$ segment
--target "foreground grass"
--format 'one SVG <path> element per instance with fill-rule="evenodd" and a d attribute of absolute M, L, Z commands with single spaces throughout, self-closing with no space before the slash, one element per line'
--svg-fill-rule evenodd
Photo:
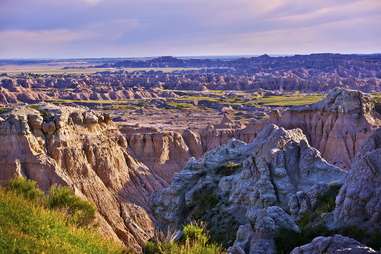
<path fill-rule="evenodd" d="M 167 235 L 159 237 L 155 241 L 151 241 L 147 243 L 144 249 L 144 254 L 226 254 L 226 251 L 218 245 L 210 241 L 209 236 L 205 228 L 205 225 L 194 223 L 190 223 L 192 224 L 185 225 L 182 231 L 182 239 L 176 242 L 172 240 L 170 235 Z"/>
<path fill-rule="evenodd" d="M 0 253 L 83 253 L 123 253 L 122 247 L 110 241 L 106 241 L 91 228 L 80 228 L 69 223 L 64 212 L 47 209 L 37 202 L 10 191 L 4 189 L 0 189 Z"/>

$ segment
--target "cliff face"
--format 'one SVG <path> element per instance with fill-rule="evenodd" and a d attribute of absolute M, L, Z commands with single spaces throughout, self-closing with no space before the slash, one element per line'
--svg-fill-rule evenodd
<path fill-rule="evenodd" d="M 161 177 L 157 176 L 147 167 L 133 158 L 128 151 L 126 141 L 107 115 L 101 115 L 75 108 L 49 106 L 39 106 L 37 110 L 26 107 L 15 109 L 0 123 L 0 152 L 1 164 L 0 179 L 4 181 L 16 175 L 22 175 L 37 181 L 40 187 L 46 190 L 53 184 L 60 184 L 67 185 L 74 189 L 76 194 L 93 202 L 97 206 L 99 222 L 103 231 L 109 236 L 122 241 L 137 251 L 141 250 L 141 245 L 152 236 L 154 226 L 153 221 L 148 212 L 148 198 L 151 193 L 162 188 L 166 183 Z"/>
<path fill-rule="evenodd" d="M 313 211 L 323 196 L 342 182 L 345 172 L 325 161 L 317 150 L 309 146 L 308 141 L 300 129 L 286 130 L 274 125 L 269 125 L 258 134 L 252 143 L 246 144 L 237 140 L 233 140 L 222 146 L 208 152 L 199 160 L 191 160 L 186 167 L 175 176 L 170 186 L 158 193 L 154 193 L 152 203 L 154 214 L 163 227 L 173 226 L 177 227 L 194 219 L 198 219 L 207 222 L 212 235 L 215 239 L 231 245 L 236 238 L 230 253 L 275 253 L 274 236 L 279 229 L 288 229 L 299 233 L 299 228 L 295 222 L 301 215 Z"/>
<path fill-rule="evenodd" d="M 303 130 L 310 144 L 321 152 L 323 158 L 341 168 L 348 170 L 355 155 L 364 142 L 381 123 L 381 116 L 374 110 L 375 106 L 370 96 L 357 91 L 342 89 L 334 89 L 321 102 L 305 106 L 288 108 L 282 111 L 274 110 L 268 115 L 260 115 L 244 128 L 236 124 L 225 115 L 220 124 L 197 130 L 188 130 L 168 132 L 155 129 L 140 129 L 133 131 L 129 130 L 123 131 L 128 141 L 132 154 L 162 177 L 169 183 L 175 173 L 185 166 L 188 159 L 192 157 L 200 158 L 204 153 L 226 143 L 233 137 L 249 143 L 254 139 L 263 128 L 272 123 L 287 129 L 299 128 Z"/>
<path fill-rule="evenodd" d="M 330 91 L 326 98 L 317 103 L 305 106 L 297 107 L 291 107 L 283 111 L 274 111 L 267 120 L 254 122 L 241 132 L 245 133 L 249 133 L 253 136 L 267 122 L 274 123 L 287 129 L 298 128 L 302 129 L 312 146 L 316 147 L 321 153 L 323 157 L 333 164 L 345 169 L 349 168 L 353 159 L 361 146 L 364 142 L 374 131 L 377 127 L 381 126 L 381 117 L 375 110 L 375 106 L 370 96 L 358 91 L 337 88 Z"/>
<path fill-rule="evenodd" d="M 375 230 L 381 233 L 381 129 L 378 129 L 367 141 L 362 148 L 361 148 L 354 161 L 336 200 L 335 218 L 337 226 L 350 226 L 354 225 L 369 230 Z"/>
<path fill-rule="evenodd" d="M 174 174 L 183 168 L 191 157 L 200 158 L 205 152 L 227 143 L 232 138 L 239 137 L 240 128 L 234 126 L 226 123 L 226 116 L 218 126 L 208 126 L 206 129 L 194 130 L 187 129 L 178 131 L 161 131 L 155 128 L 151 128 L 133 127 L 129 126 L 121 127 L 121 131 L 126 138 L 130 154 L 153 170 L 155 174 L 163 178 L 169 185 Z"/>
<path fill-rule="evenodd" d="M 156 132 L 139 133 L 131 134 L 127 134 L 128 143 L 134 157 L 141 161 L 151 169 L 158 175 L 164 179 L 169 183 L 176 172 L 185 165 L 189 158 L 193 155 L 184 140 L 181 134 L 177 132 L 161 132 Z"/>

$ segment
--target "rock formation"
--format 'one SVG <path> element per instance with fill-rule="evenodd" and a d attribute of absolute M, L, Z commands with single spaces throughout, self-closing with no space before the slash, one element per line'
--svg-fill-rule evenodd
<path fill-rule="evenodd" d="M 376 251 L 364 245 L 353 239 L 339 235 L 336 235 L 328 237 L 318 237 L 314 239 L 311 243 L 295 248 L 290 254 L 339 254 L 337 253 L 344 254 L 376 254 Z"/>
<path fill-rule="evenodd" d="M 338 227 L 350 226 L 354 226 L 362 228 L 368 231 L 376 231 L 381 232 L 381 129 L 378 129 L 365 143 L 360 150 L 355 159 L 336 200 L 335 220 Z"/>
<path fill-rule="evenodd" d="M 326 98 L 317 103 L 305 106 L 291 107 L 281 111 L 274 111 L 267 120 L 254 122 L 242 131 L 244 140 L 247 141 L 245 135 L 252 136 L 262 128 L 264 123 L 271 122 L 287 129 L 298 128 L 302 129 L 312 146 L 318 149 L 326 160 L 344 169 L 349 169 L 352 160 L 365 140 L 370 136 L 377 127 L 381 126 L 381 117 L 374 109 L 375 105 L 370 96 L 358 91 L 337 88 L 330 91 Z"/>
<path fill-rule="evenodd" d="M 193 130 L 188 129 L 177 131 L 162 131 L 156 128 L 150 128 L 126 126 L 121 127 L 121 131 L 126 137 L 131 154 L 137 159 L 146 165 L 169 184 L 174 174 L 184 167 L 191 157 L 200 158 L 206 152 L 228 142 L 228 140 L 239 135 L 239 128 L 234 128 L 232 121 L 225 116 L 217 126 L 209 126 L 205 129 Z"/>
<path fill-rule="evenodd" d="M 157 174 L 169 183 L 176 172 L 185 165 L 189 158 L 192 156 L 188 147 L 181 134 L 177 132 L 169 131 L 165 132 L 156 132 L 138 133 L 127 135 L 128 143 L 134 157 L 145 164 Z"/>
<path fill-rule="evenodd" d="M 97 206 L 99 224 L 106 235 L 124 242 L 129 247 L 139 252 L 145 241 L 152 237 L 154 226 L 153 220 L 149 214 L 148 200 L 151 193 L 162 188 L 166 183 L 161 177 L 156 175 L 143 164 L 133 158 L 128 151 L 126 140 L 113 123 L 108 115 L 98 114 L 84 109 L 67 107 L 58 107 L 51 105 L 40 105 L 32 108 L 28 106 L 14 109 L 4 117 L 4 121 L 0 122 L 0 169 L 0 180 L 5 181 L 17 175 L 21 175 L 37 181 L 39 186 L 45 190 L 54 184 L 67 185 L 74 189 L 76 194 L 93 202 Z"/>
<path fill-rule="evenodd" d="M 246 144 L 237 140 L 233 140 L 224 145 L 206 153 L 200 160 L 192 159 L 183 170 L 175 176 L 170 186 L 162 191 L 154 194 L 152 200 L 154 214 L 158 219 L 162 226 L 179 226 L 193 219 L 200 219 L 207 222 L 214 239 L 230 244 L 236 239 L 234 244 L 230 251 L 234 253 L 261 253 L 260 250 L 267 250 L 272 254 L 275 250 L 273 238 L 280 228 L 284 228 L 295 231 L 300 231 L 295 221 L 300 215 L 311 211 L 318 205 L 320 197 L 342 183 L 345 172 L 325 161 L 317 150 L 311 147 L 300 129 L 286 130 L 274 125 L 267 125 L 258 135 L 252 143 Z M 236 237 L 234 233 L 238 230 Z"/>

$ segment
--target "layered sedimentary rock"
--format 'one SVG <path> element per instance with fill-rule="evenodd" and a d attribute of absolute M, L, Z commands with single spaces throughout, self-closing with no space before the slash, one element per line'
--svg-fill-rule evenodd
<path fill-rule="evenodd" d="M 381 129 L 378 129 L 366 142 L 361 148 L 354 161 L 336 200 L 335 218 L 336 226 L 340 227 L 351 226 L 359 227 L 371 232 L 376 231 L 381 232 Z"/>
<path fill-rule="evenodd" d="M 187 161 L 192 157 L 199 158 L 206 152 L 228 142 L 231 138 L 239 136 L 239 128 L 234 128 L 235 125 L 225 116 L 217 126 L 209 126 L 205 129 L 193 130 L 188 129 L 177 131 L 162 131 L 156 128 L 133 127 L 127 126 L 121 127 L 121 131 L 126 137 L 131 154 L 146 165 L 169 183 L 174 175 L 176 173 L 185 166 Z"/>
<path fill-rule="evenodd" d="M 23 102 L 26 103 L 33 103 L 51 100 L 63 99 L 66 100 L 115 100 L 138 99 L 149 99 L 162 97 L 165 98 L 169 96 L 173 98 L 177 96 L 175 93 L 163 92 L 160 90 L 131 87 L 118 87 L 117 84 L 110 85 L 103 87 L 101 87 L 99 82 L 95 87 L 94 82 L 90 81 L 89 78 L 83 80 L 82 77 L 73 76 L 69 78 L 48 78 L 47 80 L 41 79 L 26 78 L 18 79 L 4 79 L 0 80 L 0 104 L 11 104 Z"/>
<path fill-rule="evenodd" d="M 54 184 L 67 185 L 74 189 L 76 194 L 93 202 L 97 206 L 99 224 L 106 235 L 118 239 L 134 250 L 139 251 L 146 240 L 153 236 L 154 224 L 148 212 L 148 198 L 150 194 L 166 185 L 165 181 L 144 165 L 133 158 L 128 152 L 126 140 L 107 115 L 103 115 L 82 109 L 66 107 L 58 107 L 50 105 L 41 105 L 33 108 L 25 107 L 15 109 L 7 115 L 3 116 L 4 120 L 0 124 L 0 180 L 5 181 L 17 175 L 21 175 L 37 181 L 39 186 L 45 190 Z"/>
<path fill-rule="evenodd" d="M 321 157 L 319 151 L 311 147 L 300 129 L 286 130 L 274 125 L 269 125 L 261 131 L 253 142 L 249 144 L 239 141 L 233 140 L 222 146 L 205 154 L 200 160 L 191 160 L 184 169 L 175 176 L 170 186 L 162 191 L 153 195 L 153 211 L 162 226 L 178 226 L 193 219 L 200 219 L 207 222 L 213 237 L 217 240 L 230 244 L 236 239 L 234 244 L 230 251 L 234 253 L 261 253 L 264 249 L 271 253 L 275 253 L 274 237 L 278 230 L 284 228 L 298 232 L 299 229 L 295 221 L 300 215 L 311 211 L 318 205 L 320 198 L 332 188 L 336 188 L 340 184 L 346 172 L 330 164 Z"/>
<path fill-rule="evenodd" d="M 192 155 L 188 147 L 180 133 L 171 131 L 165 132 L 161 132 L 156 132 L 138 133 L 127 135 L 128 143 L 134 157 L 141 161 L 169 183 L 176 172 L 185 165 L 188 160 Z"/>
<path fill-rule="evenodd" d="M 330 91 L 326 98 L 317 103 L 305 106 L 295 107 L 291 107 L 282 111 L 274 111 L 267 120 L 254 122 L 242 131 L 243 135 L 247 133 L 253 135 L 267 122 L 274 123 L 287 129 L 298 128 L 302 129 L 309 141 L 311 145 L 319 150 L 324 158 L 330 162 L 342 168 L 347 169 L 349 168 L 353 159 L 361 146 L 377 127 L 381 126 L 381 117 L 375 110 L 375 105 L 370 96 L 359 91 L 337 88 Z"/>
<path fill-rule="evenodd" d="M 318 237 L 314 239 L 311 243 L 295 248 L 290 254 L 339 254 L 337 253 L 344 254 L 374 254 L 379 253 L 374 250 L 364 245 L 353 239 L 344 236 L 338 235 L 326 237 Z"/>
<path fill-rule="evenodd" d="M 351 162 L 362 144 L 374 131 L 381 123 L 380 115 L 374 110 L 374 104 L 370 96 L 357 91 L 342 89 L 333 89 L 325 99 L 315 104 L 299 107 L 291 107 L 283 111 L 274 110 L 268 115 L 264 113 L 258 113 L 249 125 L 244 128 L 240 125 L 235 123 L 225 114 L 221 122 L 215 126 L 211 125 L 203 129 L 193 130 L 188 129 L 177 131 L 160 131 L 156 129 L 149 129 L 139 128 L 131 134 L 130 130 L 124 131 L 135 156 L 169 182 L 177 171 L 184 167 L 187 159 L 193 156 L 197 158 L 208 151 L 226 143 L 233 137 L 250 143 L 266 125 L 273 123 L 288 129 L 297 128 L 302 129 L 311 145 L 319 150 L 325 159 L 343 169 L 349 169 Z"/>

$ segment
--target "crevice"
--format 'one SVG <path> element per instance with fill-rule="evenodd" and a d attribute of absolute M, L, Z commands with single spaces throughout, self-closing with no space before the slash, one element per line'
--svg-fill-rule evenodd
<path fill-rule="evenodd" d="M 277 201 L 277 203 L 280 203 L 279 191 L 277 186 L 274 180 L 272 169 L 270 164 L 267 164 L 267 166 L 269 170 L 269 175 L 270 181 L 273 187 Z"/>

